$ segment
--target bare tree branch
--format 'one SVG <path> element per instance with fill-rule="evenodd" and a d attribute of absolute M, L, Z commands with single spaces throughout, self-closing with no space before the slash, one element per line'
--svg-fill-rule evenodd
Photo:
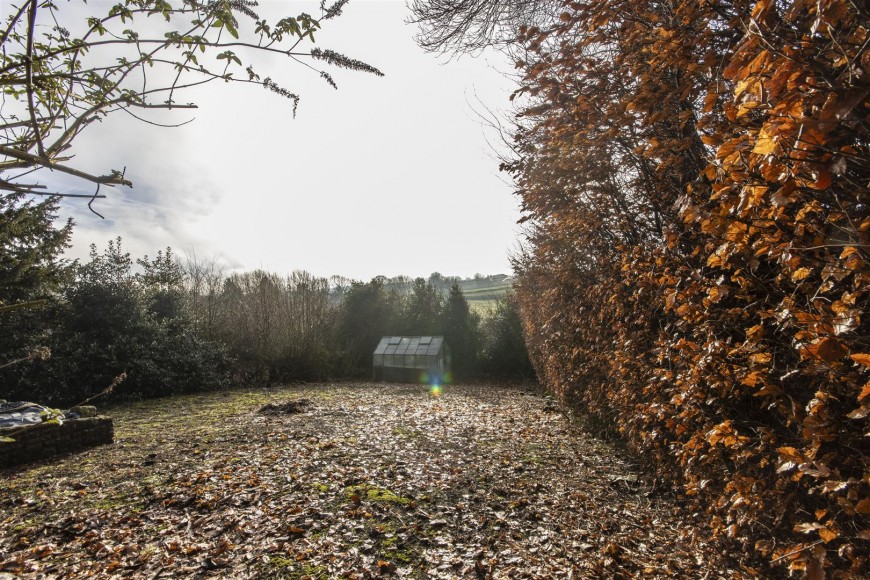
<path fill-rule="evenodd" d="M 295 51 L 301 41 L 313 41 L 321 23 L 305 13 L 268 22 L 251 9 L 257 3 L 243 0 L 201 2 L 197 0 L 140 0 L 109 5 L 106 12 L 89 17 L 82 35 L 76 39 L 61 23 L 74 27 L 69 6 L 35 0 L 22 0 L 0 32 L 0 97 L 4 102 L 0 115 L 0 191 L 47 195 L 43 185 L 19 181 L 24 175 L 42 169 L 60 172 L 97 184 L 94 195 L 69 194 L 65 197 L 87 197 L 91 211 L 102 185 L 131 185 L 122 172 L 113 170 L 100 176 L 71 164 L 74 139 L 92 123 L 121 110 L 143 123 L 163 127 L 177 127 L 193 121 L 170 122 L 131 112 L 133 108 L 147 111 L 197 108 L 193 103 L 176 104 L 177 95 L 214 80 L 261 85 L 297 104 L 299 97 L 270 78 L 263 81 L 248 62 L 256 53 L 273 53 L 303 64 L 330 82 L 329 74 L 302 59 L 326 59 L 327 64 L 380 75 L 380 71 L 365 63 L 327 51 Z M 340 0 L 329 6 L 320 6 L 323 21 L 338 16 L 347 0 Z M 136 18 L 145 18 L 156 16 L 154 25 L 136 26 Z M 3 174 L 13 170 L 23 170 L 13 177 Z M 240 68 L 245 74 L 234 76 Z"/>
<path fill-rule="evenodd" d="M 28 107 L 35 138 L 40 158 L 46 158 L 45 149 L 42 141 L 41 130 L 37 121 L 36 110 L 34 103 L 33 78 L 32 62 L 33 46 L 33 38 L 36 21 L 37 0 L 30 0 L 28 14 L 27 50 L 25 58 L 27 93 L 29 107 Z"/>
<path fill-rule="evenodd" d="M 418 44 L 425 49 L 434 52 L 475 53 L 490 47 L 510 50 L 521 26 L 542 26 L 554 19 L 564 2 L 559 0 L 411 0 L 410 5 L 413 15 L 411 22 L 419 25 L 420 31 L 416 38 Z"/>
<path fill-rule="evenodd" d="M 51 162 L 26 152 L 20 151 L 10 147 L 0 145 L 0 154 L 20 160 L 31 164 L 44 166 L 44 167 L 81 178 L 99 184 L 104 184 L 112 186 L 117 185 L 124 185 L 132 187 L 132 183 L 124 178 L 122 174 L 114 170 L 109 175 L 97 176 L 76 169 Z"/>

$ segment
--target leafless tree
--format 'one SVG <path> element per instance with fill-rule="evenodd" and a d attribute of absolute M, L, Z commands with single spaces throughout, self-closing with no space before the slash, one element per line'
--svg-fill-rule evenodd
<path fill-rule="evenodd" d="M 509 50 L 521 26 L 545 26 L 558 16 L 559 10 L 563 4 L 563 0 L 411 0 L 410 5 L 413 16 L 412 21 L 421 27 L 417 39 L 418 44 L 428 50 L 438 52 L 475 53 L 491 47 Z"/>
<path fill-rule="evenodd" d="M 182 266 L 184 275 L 184 284 L 195 319 L 195 329 L 209 340 L 214 338 L 217 325 L 220 292 L 223 286 L 224 274 L 224 265 L 215 257 L 205 259 L 198 257 L 195 252 L 191 252 L 187 256 Z"/>

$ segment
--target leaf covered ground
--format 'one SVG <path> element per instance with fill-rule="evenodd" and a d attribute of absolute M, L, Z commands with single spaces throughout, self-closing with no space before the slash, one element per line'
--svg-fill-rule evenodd
<path fill-rule="evenodd" d="M 724 577 L 735 575 L 686 520 L 680 520 L 673 500 L 648 488 L 638 471 L 615 448 L 580 431 L 546 398 L 520 389 L 485 386 L 447 386 L 437 397 L 424 386 L 344 384 L 214 393 L 149 401 L 113 408 L 116 444 L 0 473 L 0 575 L 97 578 L 129 576 L 153 578 L 199 577 L 330 578 L 410 577 L 429 578 L 590 578 L 603 576 Z"/>

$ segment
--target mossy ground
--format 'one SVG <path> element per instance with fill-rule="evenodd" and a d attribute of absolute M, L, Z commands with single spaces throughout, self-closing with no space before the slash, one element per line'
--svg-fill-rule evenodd
<path fill-rule="evenodd" d="M 357 484 L 346 489 L 346 496 L 349 498 L 357 498 L 357 500 L 365 499 L 371 502 L 385 503 L 389 503 L 406 506 L 411 505 L 414 501 L 409 498 L 400 496 L 390 490 L 367 484 Z"/>

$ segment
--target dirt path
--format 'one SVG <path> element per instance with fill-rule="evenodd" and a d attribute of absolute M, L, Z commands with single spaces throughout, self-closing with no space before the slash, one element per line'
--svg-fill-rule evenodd
<path fill-rule="evenodd" d="M 371 385 L 320 386 L 213 394 L 152 401 L 113 409 L 117 444 L 0 474 L 0 574 L 71 577 L 202 577 L 363 578 L 384 576 L 442 578 L 595 578 L 604 576 L 687 577 L 731 577 L 710 546 L 688 540 L 691 526 L 674 516 L 674 504 L 650 494 L 629 464 L 609 446 L 572 428 L 562 414 L 543 397 L 513 389 L 451 386 L 435 397 L 423 387 Z M 289 413 L 258 414 L 263 404 L 306 399 Z"/>

